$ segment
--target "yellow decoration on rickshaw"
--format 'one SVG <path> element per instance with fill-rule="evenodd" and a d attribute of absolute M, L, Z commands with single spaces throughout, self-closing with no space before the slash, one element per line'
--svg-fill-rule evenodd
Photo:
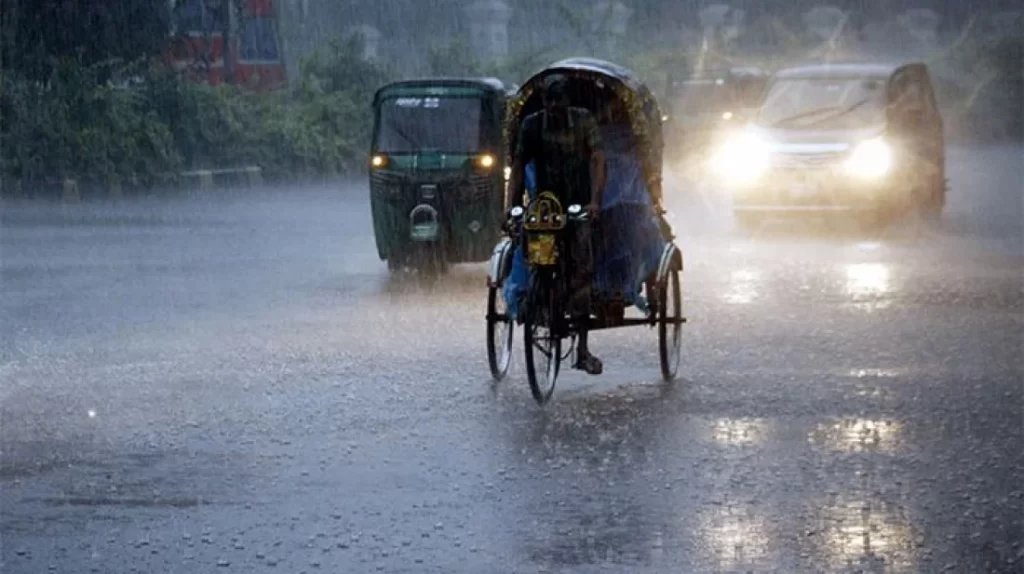
<path fill-rule="evenodd" d="M 544 191 L 536 199 L 529 203 L 526 209 L 523 229 L 527 231 L 557 231 L 563 229 L 566 224 L 565 212 L 555 193 Z"/>
<path fill-rule="evenodd" d="M 555 235 L 551 233 L 540 233 L 531 235 L 527 239 L 527 259 L 529 264 L 533 266 L 547 266 L 554 265 L 557 261 L 558 254 L 556 246 Z"/>
<path fill-rule="evenodd" d="M 566 216 L 561 204 L 556 195 L 551 192 L 546 191 L 539 194 L 537 198 L 528 204 L 524 217 L 523 229 L 527 232 L 527 260 L 530 265 L 541 266 L 553 265 L 557 262 L 558 254 L 556 238 L 556 233 L 566 226 Z"/>

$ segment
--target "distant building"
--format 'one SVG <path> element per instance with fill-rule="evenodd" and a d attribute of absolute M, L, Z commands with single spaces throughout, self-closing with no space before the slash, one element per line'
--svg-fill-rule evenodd
<path fill-rule="evenodd" d="M 233 76 L 233 83 L 259 90 L 275 89 L 287 84 L 278 29 L 278 20 L 273 0 L 245 0 L 240 20 L 232 8 L 232 0 L 170 0 L 172 11 L 171 41 L 164 58 L 177 69 L 185 71 L 191 81 L 216 85 L 228 81 L 228 72 Z M 230 39 L 227 61 L 225 61 L 225 31 Z"/>

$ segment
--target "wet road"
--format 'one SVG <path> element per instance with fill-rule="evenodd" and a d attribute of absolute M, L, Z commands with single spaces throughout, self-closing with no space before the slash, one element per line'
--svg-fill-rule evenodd
<path fill-rule="evenodd" d="M 489 381 L 483 343 L 483 266 L 465 266 L 432 287 L 391 282 L 373 247 L 365 189 L 299 190 L 241 198 L 71 206 L 3 206 L 0 319 L 0 572 L 70 572 L 925 572 L 1000 573 L 1024 570 L 1024 396 L 1021 366 L 1024 250 L 1021 149 L 950 151 L 953 195 L 941 230 L 898 229 L 873 237 L 808 230 L 749 237 L 732 230 L 721 200 L 699 195 L 673 199 L 676 229 L 686 256 L 687 327 L 681 380 L 669 386 L 659 383 L 655 332 L 640 329 L 598 334 L 592 344 L 607 366 L 603 377 L 566 374 L 545 410 L 534 405 L 524 378 L 519 340 L 511 379 L 497 386 Z"/>

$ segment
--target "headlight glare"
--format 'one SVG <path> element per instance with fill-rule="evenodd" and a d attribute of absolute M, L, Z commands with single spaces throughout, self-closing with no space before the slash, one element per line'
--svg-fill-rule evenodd
<path fill-rule="evenodd" d="M 770 150 L 767 144 L 760 138 L 753 134 L 746 133 L 733 136 L 726 141 L 712 159 L 712 168 L 721 176 L 736 183 L 750 183 L 760 177 L 768 168 L 770 164 Z"/>
<path fill-rule="evenodd" d="M 495 165 L 496 161 L 494 156 L 490 154 L 483 154 L 477 158 L 477 163 L 480 167 L 485 169 L 489 169 Z"/>
<path fill-rule="evenodd" d="M 859 177 L 872 178 L 884 177 L 892 168 L 892 149 L 881 137 L 862 142 L 856 146 L 846 162 L 846 168 L 848 172 Z"/>

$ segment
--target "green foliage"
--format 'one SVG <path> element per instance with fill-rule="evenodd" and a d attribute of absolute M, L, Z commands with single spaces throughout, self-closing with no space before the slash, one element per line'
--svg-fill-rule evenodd
<path fill-rule="evenodd" d="M 170 6 L 167 0 L 106 0 L 99 2 L 92 0 L 3 0 L 3 14 L 0 38 L 3 70 L 16 72 L 35 80 L 45 81 L 53 71 L 55 59 L 72 56 L 88 66 L 114 58 L 129 60 L 159 54 L 170 28 Z"/>
<path fill-rule="evenodd" d="M 551 50 L 547 48 L 536 49 L 532 51 L 520 52 L 495 62 L 483 62 L 474 57 L 472 51 L 464 40 L 457 38 L 433 47 L 427 53 L 427 73 L 432 76 L 441 77 L 493 77 L 509 83 L 520 84 L 552 60 Z"/>
<path fill-rule="evenodd" d="M 133 90 L 110 82 L 100 83 L 97 77 L 110 75 L 109 66 L 99 65 L 85 67 L 72 60 L 58 62 L 47 82 L 32 81 L 5 73 L 0 94 L 0 111 L 4 120 L 0 129 L 0 165 L 4 174 L 31 181 L 50 176 L 82 175 L 97 181 L 105 181 L 137 175 L 152 176 L 177 165 L 179 157 L 174 148 L 170 132 L 156 117 L 146 100 Z"/>
<path fill-rule="evenodd" d="M 443 44 L 433 46 L 428 50 L 427 59 L 427 69 L 430 76 L 451 77 L 470 77 L 482 75 L 484 66 L 474 55 L 467 43 L 462 38 L 455 38 Z"/>
<path fill-rule="evenodd" d="M 301 76 L 290 91 L 254 94 L 234 85 L 212 86 L 186 83 L 180 74 L 157 63 L 124 65 L 116 62 L 84 66 L 75 59 L 61 61 L 45 81 L 32 80 L 23 75 L 4 74 L 0 94 L 0 172 L 31 186 L 49 177 L 72 177 L 101 184 L 117 180 L 153 184 L 181 169 L 216 168 L 260 165 L 269 180 L 348 173 L 362 169 L 372 127 L 370 104 L 373 91 L 389 78 L 386 72 L 358 57 L 360 45 L 354 41 L 334 42 L 304 62 Z"/>

